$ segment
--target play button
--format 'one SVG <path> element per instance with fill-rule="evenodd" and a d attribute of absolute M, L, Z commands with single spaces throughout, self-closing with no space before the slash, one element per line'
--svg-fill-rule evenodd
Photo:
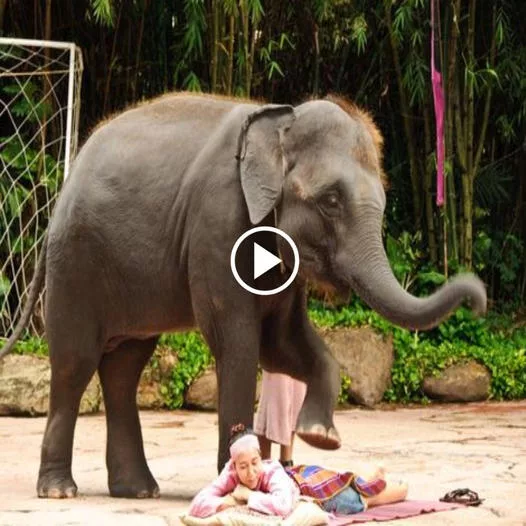
<path fill-rule="evenodd" d="M 291 237 L 284 232 L 274 227 L 261 226 L 249 230 L 238 238 L 231 252 L 231 268 L 236 281 L 246 290 L 258 295 L 272 295 L 280 292 L 290 285 L 295 278 L 299 268 L 299 256 L 297 248 Z"/>
<path fill-rule="evenodd" d="M 254 265 L 253 263 L 254 271 L 254 280 L 272 268 L 281 263 L 281 259 L 259 245 L 258 243 L 254 242 Z"/>

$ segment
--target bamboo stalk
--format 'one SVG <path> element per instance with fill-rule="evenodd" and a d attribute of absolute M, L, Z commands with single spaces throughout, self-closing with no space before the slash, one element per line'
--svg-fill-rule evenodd
<path fill-rule="evenodd" d="M 314 31 L 313 35 L 315 51 L 314 70 L 313 93 L 314 96 L 317 96 L 319 91 L 319 75 L 320 57 L 319 34 L 318 25 L 314 22 Z"/>
<path fill-rule="evenodd" d="M 434 214 L 433 191 L 432 184 L 433 168 L 431 163 L 425 163 L 424 168 L 425 209 L 427 228 L 427 236 L 429 248 L 429 253 L 431 261 L 436 265 L 438 261 L 437 239 L 436 238 Z M 431 130 L 430 105 L 429 97 L 426 97 L 426 103 L 423 111 L 424 119 L 424 129 L 425 159 L 432 150 Z"/>
<path fill-rule="evenodd" d="M 464 122 L 462 119 L 462 114 L 465 114 L 465 110 L 459 110 L 462 105 L 460 99 L 460 89 L 458 77 L 458 71 L 456 72 L 455 93 L 454 92 L 456 109 L 455 114 L 456 141 L 458 161 L 461 167 L 461 177 L 465 173 L 467 164 L 466 157 L 466 145 L 464 133 Z M 460 217 L 458 221 L 458 226 L 455 232 L 455 236 L 458 241 L 458 253 L 459 259 L 462 259 L 462 255 L 464 254 L 464 229 L 465 225 L 464 220 L 464 209 L 462 205 L 462 201 L 459 203 L 457 198 L 451 204 L 458 207 Z M 459 199 L 463 199 L 464 195 L 462 193 Z"/>
<path fill-rule="evenodd" d="M 135 69 L 132 95 L 132 99 L 135 103 L 136 99 L 137 87 L 139 68 L 140 64 L 140 60 L 142 45 L 144 29 L 144 24 L 145 14 L 143 10 L 140 24 L 138 42 L 137 40 L 137 45 L 135 61 L 135 66 L 134 71 Z M 146 4 L 144 8 L 146 10 Z"/>
<path fill-rule="evenodd" d="M 393 62 L 395 69 L 398 87 L 400 104 L 408 150 L 410 165 L 410 176 L 412 184 L 413 200 L 413 213 L 416 230 L 421 229 L 421 211 L 422 207 L 421 203 L 418 165 L 412 124 L 410 118 L 409 106 L 403 84 L 401 66 L 392 24 L 391 8 L 392 0 L 384 0 L 386 19 L 390 43 L 393 56 Z"/>
<path fill-rule="evenodd" d="M 7 4 L 7 0 L 0 0 L 0 31 L 3 35 L 4 17 L 5 9 Z"/>
<path fill-rule="evenodd" d="M 126 97 L 126 103 L 129 103 L 130 99 L 130 94 L 133 90 L 130 80 L 131 70 L 132 45 L 131 42 L 132 24 L 128 22 L 127 40 L 126 44 L 127 52 L 127 59 L 128 67 L 126 68 L 125 81 L 125 90 L 124 90 Z M 134 99 L 133 95 L 131 100 L 135 100 Z"/>
<path fill-rule="evenodd" d="M 249 85 L 251 90 L 254 61 L 255 53 L 255 48 L 257 32 L 257 25 L 255 20 L 253 20 L 253 24 L 251 38 L 250 51 L 250 55 L 249 67 L 248 71 L 250 84 Z M 250 90 L 247 95 L 250 96 Z"/>
<path fill-rule="evenodd" d="M 108 72 L 106 77 L 106 81 L 105 85 L 103 103 L 103 116 L 107 115 L 106 114 L 107 105 L 109 98 L 109 93 L 111 84 L 112 74 L 112 66 L 113 62 L 116 52 L 116 46 L 118 33 L 120 26 L 121 19 L 123 8 L 123 3 L 121 3 L 118 16 L 113 39 L 112 49 L 108 66 Z"/>
<path fill-rule="evenodd" d="M 249 63 L 250 59 L 249 54 L 249 20 L 247 0 L 240 0 L 240 7 L 241 19 L 243 31 L 243 46 L 245 61 L 245 96 L 248 97 L 250 96 L 250 67 Z"/>
<path fill-rule="evenodd" d="M 214 94 L 217 89 L 218 63 L 218 51 L 219 43 L 218 45 L 219 33 L 219 11 L 218 0 L 212 0 L 212 4 L 213 30 L 211 37 L 212 50 L 211 67 L 211 90 Z"/>
<path fill-rule="evenodd" d="M 474 133 L 474 83 L 471 79 L 466 83 L 467 97 L 466 149 L 466 170 L 463 174 L 463 205 L 464 237 L 463 255 L 462 259 L 465 266 L 470 269 L 472 265 L 472 257 L 473 235 L 472 230 L 473 200 L 474 164 L 474 151 L 473 147 Z M 474 44 L 476 0 L 471 0 L 470 5 L 468 21 L 468 47 L 467 51 L 468 61 L 468 66 L 472 73 L 475 66 L 474 49 Z"/>
<path fill-rule="evenodd" d="M 233 80 L 233 75 L 234 53 L 234 41 L 235 19 L 233 13 L 229 18 L 229 35 L 228 58 L 227 81 L 227 94 L 232 96 Z"/>
<path fill-rule="evenodd" d="M 478 170 L 483 149 L 486 137 L 487 128 L 489 120 L 489 114 L 491 106 L 492 94 L 492 87 L 491 83 L 488 87 L 485 102 L 481 127 L 473 164 L 473 175 L 476 177 Z M 494 3 L 492 11 L 492 37 L 490 49 L 489 67 L 494 68 L 496 53 L 496 36 L 495 32 L 496 20 L 496 6 Z"/>
<path fill-rule="evenodd" d="M 444 214 L 443 219 L 443 230 L 449 226 L 451 235 L 447 236 L 449 245 L 451 249 L 450 253 L 455 261 L 458 261 L 458 248 L 456 187 L 454 175 L 454 136 L 455 130 L 454 125 L 455 121 L 454 116 L 459 116 L 458 107 L 458 97 L 455 96 L 455 92 L 458 88 L 458 80 L 456 76 L 457 58 L 457 47 L 459 32 L 459 27 L 458 22 L 461 4 L 461 0 L 456 0 L 452 2 L 451 27 L 451 38 L 446 40 L 449 44 L 448 51 L 448 63 L 445 95 L 446 109 L 445 157 L 447 162 L 446 165 L 449 169 L 449 173 L 446 172 L 444 180 L 444 189 L 446 197 Z M 445 268 L 447 268 L 448 263 L 446 259 L 445 264 Z"/>

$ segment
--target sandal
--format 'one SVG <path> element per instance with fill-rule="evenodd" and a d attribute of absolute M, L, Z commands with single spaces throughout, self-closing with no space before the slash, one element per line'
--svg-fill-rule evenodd
<path fill-rule="evenodd" d="M 443 502 L 456 503 L 463 504 L 469 506 L 477 506 L 481 504 L 484 499 L 480 499 L 477 493 L 467 488 L 462 489 L 458 489 L 447 493 L 442 498 L 438 499 Z"/>

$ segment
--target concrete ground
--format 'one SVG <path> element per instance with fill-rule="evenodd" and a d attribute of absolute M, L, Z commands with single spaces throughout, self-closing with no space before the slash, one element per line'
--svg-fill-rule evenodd
<path fill-rule="evenodd" d="M 436 500 L 452 489 L 469 487 L 485 499 L 480 507 L 429 514 L 389 523 L 399 525 L 526 525 L 526 401 L 508 403 L 489 403 L 408 408 L 352 409 L 336 412 L 335 421 L 343 440 L 342 448 L 333 452 L 314 449 L 297 440 L 294 460 L 298 463 L 317 463 L 342 469 L 356 469 L 360 464 L 382 462 L 388 470 L 408 480 L 411 499 Z M 76 429 L 73 471 L 79 490 L 79 498 L 67 500 L 37 499 L 35 489 L 39 460 L 39 449 L 45 425 L 45 418 L 0 418 L 0 525 L 107 525 L 146 526 L 179 524 L 178 515 L 186 509 L 192 496 L 216 475 L 217 414 L 175 411 L 141 413 L 146 453 L 150 467 L 161 488 L 161 498 L 153 500 L 129 500 L 113 499 L 108 496 L 104 458 L 105 430 L 104 415 L 80 417 Z"/>

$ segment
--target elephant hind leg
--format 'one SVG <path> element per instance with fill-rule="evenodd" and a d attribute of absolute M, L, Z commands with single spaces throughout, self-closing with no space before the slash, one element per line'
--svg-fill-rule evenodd
<path fill-rule="evenodd" d="M 74 342 L 75 338 L 68 337 L 67 344 L 59 347 L 57 352 L 50 341 L 51 380 L 48 418 L 41 450 L 41 461 L 37 486 L 37 495 L 42 498 L 68 498 L 75 497 L 77 493 L 77 486 L 73 479 L 71 469 L 74 432 L 81 398 L 97 367 L 100 354 L 94 353 L 91 346 L 89 354 L 83 355 L 78 353 L 78 342 Z"/>
<path fill-rule="evenodd" d="M 136 401 L 137 388 L 141 373 L 156 348 L 157 337 L 147 340 L 128 340 L 120 344 L 117 349 L 104 355 L 99 366 L 99 374 L 103 391 L 107 425 L 107 441 L 106 462 L 108 470 L 108 483 L 111 497 L 144 498 L 159 497 L 159 488 L 148 467 L 145 457 L 140 423 Z"/>

